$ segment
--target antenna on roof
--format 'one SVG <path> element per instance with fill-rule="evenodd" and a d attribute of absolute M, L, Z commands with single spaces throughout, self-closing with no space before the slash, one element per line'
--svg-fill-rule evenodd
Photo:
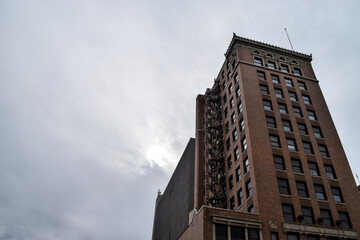
<path fill-rule="evenodd" d="M 291 47 L 293 51 L 294 51 L 291 41 L 286 28 L 285 27 L 285 31 L 288 39 Z"/>

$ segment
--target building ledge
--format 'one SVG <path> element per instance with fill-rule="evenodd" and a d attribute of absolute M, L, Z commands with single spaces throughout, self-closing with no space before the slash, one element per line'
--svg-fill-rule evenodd
<path fill-rule="evenodd" d="M 357 231 L 355 230 L 345 229 L 341 229 L 328 227 L 324 227 L 312 225 L 308 225 L 296 223 L 291 223 L 283 222 L 283 228 L 285 232 L 296 232 L 302 234 L 314 234 L 326 236 L 331 236 L 348 239 L 349 238 L 358 238 L 359 236 Z"/>

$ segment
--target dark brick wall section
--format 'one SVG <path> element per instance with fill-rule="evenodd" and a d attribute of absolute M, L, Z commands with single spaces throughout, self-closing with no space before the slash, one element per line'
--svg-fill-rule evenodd
<path fill-rule="evenodd" d="M 158 197 L 156 205 L 153 230 L 153 240 L 176 240 L 185 230 L 188 226 L 189 213 L 194 207 L 194 168 L 195 146 L 195 139 L 191 138 L 164 192 L 163 195 Z"/>

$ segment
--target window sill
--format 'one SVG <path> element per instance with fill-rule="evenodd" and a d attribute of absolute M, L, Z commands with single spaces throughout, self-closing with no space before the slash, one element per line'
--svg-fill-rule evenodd
<path fill-rule="evenodd" d="M 345 206 L 347 204 L 344 202 L 338 202 L 334 201 L 335 203 L 336 204 Z"/>
<path fill-rule="evenodd" d="M 279 172 L 283 172 L 286 173 L 287 171 L 286 170 L 278 169 L 275 168 L 275 170 Z"/>

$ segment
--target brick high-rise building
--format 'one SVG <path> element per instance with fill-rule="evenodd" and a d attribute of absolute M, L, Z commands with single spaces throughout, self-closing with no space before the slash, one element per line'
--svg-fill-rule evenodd
<path fill-rule="evenodd" d="M 191 240 L 260 239 L 265 240 L 286 239 L 290 240 L 359 239 L 360 225 L 360 196 L 338 135 L 311 65 L 311 56 L 240 37 L 234 35 L 225 55 L 225 61 L 211 89 L 207 89 L 205 95 L 199 95 L 196 100 L 196 127 L 195 140 L 191 139 L 177 168 L 163 195 L 159 194 L 156 205 L 153 234 L 153 240 L 172 239 Z"/>

